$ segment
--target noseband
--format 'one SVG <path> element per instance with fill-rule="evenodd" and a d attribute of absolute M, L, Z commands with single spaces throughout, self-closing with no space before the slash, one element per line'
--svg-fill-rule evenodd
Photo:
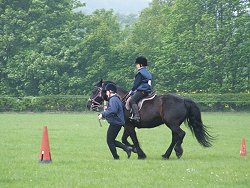
<path fill-rule="evenodd" d="M 90 97 L 89 100 L 91 103 L 91 107 L 89 108 L 94 109 L 101 107 L 101 102 L 103 101 L 99 102 L 96 100 L 99 96 L 102 100 L 104 100 L 102 96 L 102 88 L 100 87 L 98 87 L 98 91 L 99 91 L 96 95 L 96 96 L 91 99 Z"/>

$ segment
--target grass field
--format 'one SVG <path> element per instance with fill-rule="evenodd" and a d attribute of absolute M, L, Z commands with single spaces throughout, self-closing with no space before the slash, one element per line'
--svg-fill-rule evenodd
<path fill-rule="evenodd" d="M 218 136 L 213 147 L 205 149 L 200 146 L 186 126 L 182 126 L 187 133 L 183 144 L 184 152 L 182 159 L 178 160 L 173 152 L 169 160 L 162 160 L 161 156 L 165 151 L 170 143 L 171 133 L 169 129 L 164 126 L 152 129 L 136 129 L 142 148 L 147 155 L 147 160 L 138 160 L 136 154 L 132 154 L 131 158 L 127 160 L 125 152 L 118 150 L 121 160 L 117 161 L 113 160 L 106 144 L 106 137 L 107 123 L 103 121 L 103 127 L 99 127 L 96 114 L 90 113 L 77 114 L 51 113 L 52 114 L 44 113 L 38 114 L 28 113 L 26 114 L 4 113 L 0 115 L 0 171 L 0 187 L 104 187 L 176 187 L 250 187 L 250 163 L 248 157 L 240 157 L 239 153 L 242 138 L 245 137 L 246 141 L 246 149 L 250 148 L 250 113 L 202 113 L 204 123 L 210 127 L 211 134 Z M 44 125 L 48 126 L 49 139 L 53 163 L 47 164 L 42 164 L 38 163 L 43 129 Z"/>

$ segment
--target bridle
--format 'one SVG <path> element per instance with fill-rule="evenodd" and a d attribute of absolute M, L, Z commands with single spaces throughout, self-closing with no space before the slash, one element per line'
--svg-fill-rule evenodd
<path fill-rule="evenodd" d="M 98 87 L 98 92 L 93 98 L 89 98 L 88 102 L 89 100 L 91 103 L 90 109 L 92 109 L 93 110 L 98 108 L 102 106 L 103 105 L 101 105 L 104 100 L 102 96 L 102 88 L 100 87 Z M 98 100 L 96 99 L 101 98 L 101 102 L 96 101 Z"/>
<path fill-rule="evenodd" d="M 102 95 L 103 89 L 103 84 L 102 87 L 94 86 L 97 87 L 98 91 L 96 95 L 92 98 L 88 98 L 90 99 L 87 101 L 91 102 L 91 104 L 90 109 L 95 110 L 97 110 L 102 107 L 103 108 L 107 105 L 105 100 Z M 127 92 L 123 97 L 122 99 L 121 97 L 121 101 L 124 103 L 126 103 L 126 101 L 130 95 L 129 96 L 129 92 Z M 99 101 L 101 102 L 98 102 L 97 98 L 98 100 L 98 98 L 102 98 Z M 104 105 L 102 105 L 102 102 L 104 102 Z"/>

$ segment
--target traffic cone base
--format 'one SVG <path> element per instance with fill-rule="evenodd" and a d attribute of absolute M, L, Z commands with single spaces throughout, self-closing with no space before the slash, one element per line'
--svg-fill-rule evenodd
<path fill-rule="evenodd" d="M 51 157 L 50 148 L 49 144 L 48 133 L 47 126 L 45 126 L 44 129 L 43 134 L 41 147 L 40 151 L 40 155 L 39 162 L 42 163 L 48 163 L 52 162 Z"/>
<path fill-rule="evenodd" d="M 48 152 L 49 156 L 44 157 L 44 151 L 42 151 L 42 154 L 41 154 L 39 162 L 42 163 L 48 163 L 52 162 L 50 152 L 49 153 Z M 50 160 L 44 160 L 44 158 L 48 158 Z"/>
<path fill-rule="evenodd" d="M 240 152 L 240 156 L 247 156 L 246 148 L 246 144 L 245 139 L 244 137 L 242 140 Z"/>

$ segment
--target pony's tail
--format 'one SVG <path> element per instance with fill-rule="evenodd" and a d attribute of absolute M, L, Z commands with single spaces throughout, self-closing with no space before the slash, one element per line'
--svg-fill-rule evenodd
<path fill-rule="evenodd" d="M 193 134 L 194 134 L 198 142 L 204 147 L 211 147 L 212 145 L 212 143 L 211 143 L 214 139 L 214 137 L 209 134 L 207 130 L 207 128 L 203 123 L 201 119 L 201 113 L 199 108 L 195 102 L 190 99 L 185 98 L 184 101 L 185 105 L 187 109 L 187 120 L 188 126 Z"/>

